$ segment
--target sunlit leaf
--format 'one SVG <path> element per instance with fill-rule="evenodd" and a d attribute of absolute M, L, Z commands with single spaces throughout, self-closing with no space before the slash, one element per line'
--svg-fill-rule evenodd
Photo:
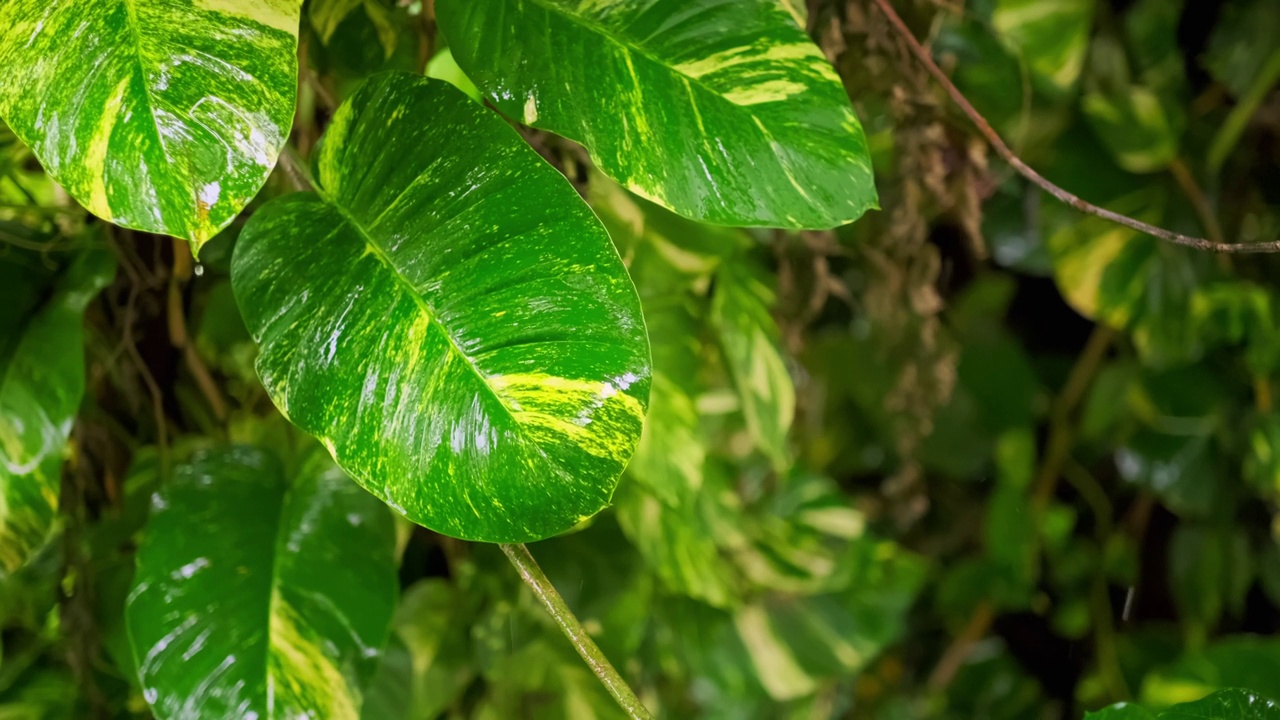
<path fill-rule="evenodd" d="M 232 282 L 249 331 L 261 345 L 258 372 L 277 407 L 304 431 L 319 436 L 352 477 L 414 521 L 451 536 L 488 541 L 527 541 L 561 533 L 605 507 L 638 440 L 649 392 L 649 349 L 636 292 L 603 228 L 565 179 L 539 159 L 502 120 L 442 81 L 395 73 L 373 77 L 336 114 L 316 157 L 318 191 L 275 199 L 256 213 L 238 241 Z"/>
<path fill-rule="evenodd" d="M 122 226 L 186 238 L 196 250 L 236 216 L 264 184 L 287 137 L 294 112 L 297 70 L 296 47 L 301 0 L 175 0 L 171 2 L 138 2 L 134 0 L 6 0 L 0 12 L 0 115 L 33 150 L 49 173 L 92 213 Z"/>
<path fill-rule="evenodd" d="M 243 446 L 210 452 L 181 467 L 153 501 L 152 512 L 138 556 L 138 571 L 126 608 L 130 636 L 145 695 L 159 719 L 318 717 L 351 720 L 359 717 L 363 686 L 372 675 L 386 639 L 397 592 L 392 515 L 387 509 L 353 483 L 316 447 L 290 478 L 273 454 Z"/>
<path fill-rule="evenodd" d="M 605 0 L 499 0 L 481 3 L 464 0 L 441 0 L 435 5 L 441 28 L 451 42 L 459 64 L 504 114 L 584 143 L 603 172 L 640 195 L 689 217 L 727 225 L 827 228 L 851 222 L 877 203 L 864 133 L 832 68 L 786 7 L 775 0 Z"/>

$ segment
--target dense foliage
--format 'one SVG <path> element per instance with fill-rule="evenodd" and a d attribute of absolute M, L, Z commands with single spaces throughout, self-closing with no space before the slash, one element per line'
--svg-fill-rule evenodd
<path fill-rule="evenodd" d="M 995 131 L 1049 180 L 1103 208 L 1219 244 L 1280 238 L 1280 5 L 1273 0 L 899 0 L 0 0 L 0 718 L 364 718 L 368 719 L 640 717 L 600 668 L 600 650 L 654 716 L 676 718 L 1271 720 L 1280 706 L 1280 259 L 1182 248 L 1058 203 L 997 158 L 884 13 L 891 4 Z M 520 544 L 524 542 L 582 627 L 558 610 Z"/>

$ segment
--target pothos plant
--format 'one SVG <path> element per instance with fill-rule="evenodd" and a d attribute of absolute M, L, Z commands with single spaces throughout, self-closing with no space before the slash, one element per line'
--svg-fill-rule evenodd
<path fill-rule="evenodd" d="M 567 532 L 607 506 L 641 436 L 654 375 L 641 302 L 606 229 L 573 187 L 520 138 L 506 118 L 581 142 L 601 171 L 639 196 L 692 219 L 737 226 L 828 228 L 853 221 L 877 202 L 864 134 L 836 74 L 784 5 L 774 0 L 615 2 L 441 0 L 434 13 L 458 65 L 482 92 L 483 106 L 446 82 L 398 72 L 372 76 L 336 110 L 303 175 L 310 190 L 278 197 L 255 209 L 238 240 L 231 270 L 234 297 L 259 351 L 257 375 L 280 413 L 323 445 L 341 473 L 319 452 L 284 461 L 267 448 L 213 449 L 176 469 L 155 497 L 127 604 L 128 634 L 145 698 L 159 717 L 355 717 L 394 608 L 391 516 L 371 502 L 374 496 L 409 520 L 454 538 L 500 544 L 621 704 L 634 716 L 646 712 L 546 582 L 523 543 Z M 194 256 L 253 201 L 285 148 L 296 103 L 301 0 L 18 1 L 0 6 L 0 116 L 70 196 L 95 215 L 120 227 L 186 239 Z M 59 466 L 84 385 L 79 312 L 112 273 L 109 255 L 87 251 L 53 281 L 54 291 L 20 318 L 21 340 L 9 348 L 3 385 L 4 511 L 0 536 L 5 572 L 14 573 L 46 541 L 57 513 Z M 361 3 L 328 0 L 312 10 L 322 27 Z M 236 540 L 212 543 L 205 527 L 225 528 Z M 743 384 L 759 380 L 744 367 Z"/>
<path fill-rule="evenodd" d="M 617 703 L 634 718 L 649 715 L 521 544 L 571 532 L 609 505 L 637 446 L 649 446 L 635 474 L 646 487 L 619 506 L 619 522 L 643 553 L 674 555 L 671 581 L 716 606 L 732 584 L 679 559 L 704 552 L 696 543 L 659 538 L 708 486 L 673 435 L 697 426 L 679 341 L 651 354 L 650 337 L 680 338 L 687 332 L 688 304 L 663 287 L 663 273 L 709 277 L 718 288 L 710 306 L 751 438 L 778 470 L 787 467 L 786 434 L 795 405 L 768 318 L 769 295 L 746 265 L 706 259 L 733 255 L 740 238 L 727 232 L 706 255 L 629 255 L 631 274 L 650 273 L 650 289 L 638 292 L 621 257 L 630 236 L 688 220 L 733 227 L 827 229 L 852 222 L 877 204 L 867 139 L 838 78 L 787 0 L 436 0 L 433 17 L 472 96 L 446 81 L 403 72 L 376 74 L 348 94 L 306 159 L 287 145 L 298 98 L 301 0 L 5 0 L 0 15 L 0 118 L 69 196 L 107 224 L 185 240 L 194 259 L 219 232 L 246 215 L 230 265 L 232 294 L 257 349 L 256 374 L 278 413 L 318 442 L 299 447 L 234 444 L 208 448 L 173 466 L 165 455 L 125 604 L 128 650 L 146 701 L 158 718 L 358 718 L 396 612 L 396 515 L 451 538 L 499 545 Z M 9 577 L 37 558 L 58 524 L 60 476 L 85 383 L 81 313 L 115 273 L 113 255 L 94 245 L 54 268 L 27 261 L 0 265 L 9 299 L 0 389 L 0 572 Z M 638 195 L 596 210 L 511 125 L 539 129 L 582 144 L 597 171 L 616 182 L 597 192 Z M 307 13 L 317 35 L 327 40 L 344 17 L 363 7 L 382 32 L 385 6 L 365 0 L 313 0 Z M 816 534 L 848 538 L 850 520 L 816 491 L 788 508 Z M 255 204 L 282 153 L 299 190 Z M 760 615 L 743 612 L 737 622 L 754 655 L 770 654 Z M 815 590 L 794 570 L 788 590 Z"/>

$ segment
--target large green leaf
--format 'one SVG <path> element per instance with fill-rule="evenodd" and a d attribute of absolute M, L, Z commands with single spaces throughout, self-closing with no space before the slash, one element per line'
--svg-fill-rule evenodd
<path fill-rule="evenodd" d="M 451 41 L 458 63 L 503 113 L 584 143 L 603 171 L 638 194 L 687 216 L 726 225 L 826 228 L 851 222 L 877 203 L 865 136 L 835 72 L 780 2 L 769 0 L 442 0 L 436 5 L 440 27 Z"/>
<path fill-rule="evenodd" d="M 143 691 L 159 719 L 312 717 L 342 720 L 358 718 L 362 685 L 369 680 L 387 637 L 397 591 L 393 524 L 391 512 L 347 479 L 317 447 L 306 455 L 292 480 L 274 456 L 257 448 L 242 446 L 209 452 L 177 470 L 170 484 L 154 498 L 151 517 L 137 559 L 137 576 L 125 610 Z"/>
<path fill-rule="evenodd" d="M 114 269 L 113 256 L 102 250 L 88 250 L 77 256 L 53 283 L 51 295 L 41 304 L 39 295 L 50 290 L 31 278 L 41 274 L 40 259 L 29 253 L 12 252 L 0 269 L 0 302 L 6 310 L 0 324 L 0 578 L 17 569 L 47 540 L 58 510 L 60 471 L 66 443 L 85 388 L 84 338 L 81 318 L 86 305 L 111 279 Z"/>
<path fill-rule="evenodd" d="M 257 212 L 242 234 L 233 263 L 233 287 L 251 333 L 262 347 L 258 370 L 276 405 L 299 427 L 321 438 L 352 477 L 414 521 L 448 535 L 483 541 L 522 542 L 561 533 L 606 506 L 640 433 L 649 390 L 649 349 L 636 292 L 603 228 L 563 177 L 539 159 L 503 121 L 443 82 L 394 72 L 372 78 L 335 114 L 316 161 L 319 191 L 276 199 Z"/>
<path fill-rule="evenodd" d="M 230 222 L 263 185 L 290 130 L 296 91 L 296 49 L 301 0 L 5 0 L 0 13 L 0 115 L 35 152 L 49 173 L 92 213 L 122 226 L 187 238 L 196 249 Z"/>

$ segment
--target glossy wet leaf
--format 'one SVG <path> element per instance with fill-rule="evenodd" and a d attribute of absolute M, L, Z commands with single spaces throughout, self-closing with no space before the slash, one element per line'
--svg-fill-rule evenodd
<path fill-rule="evenodd" d="M 1122 703 L 1100 711 L 1086 714 L 1086 720 L 1280 720 L 1280 704 L 1245 690 L 1231 689 L 1221 691 L 1197 701 L 1174 705 L 1157 713 L 1132 703 Z"/>
<path fill-rule="evenodd" d="M 562 176 L 544 163 L 503 121 L 445 82 L 398 73 L 375 76 L 336 113 L 316 159 L 319 193 L 294 194 L 271 202 L 256 213 L 239 240 L 233 266 L 233 287 L 251 333 L 262 347 L 258 371 L 275 404 L 298 426 L 323 440 L 345 470 L 412 520 L 443 533 L 467 539 L 508 542 L 534 540 L 563 532 L 606 506 L 639 436 L 649 391 L 649 349 L 636 292 L 605 231 Z"/>
<path fill-rule="evenodd" d="M 789 462 L 788 436 L 795 412 L 795 388 L 780 347 L 780 333 L 769 309 L 776 303 L 775 293 L 745 259 L 726 264 L 717 274 L 712 307 L 712 321 L 718 334 L 726 363 L 737 389 L 747 427 L 756 444 L 777 469 L 784 469 Z"/>
<path fill-rule="evenodd" d="M 137 561 L 137 575 L 125 610 L 143 692 L 160 720 L 258 717 L 264 720 L 306 717 L 357 719 L 363 686 L 371 676 L 387 637 L 397 592 L 393 523 L 390 511 L 350 481 L 318 447 L 306 454 L 291 478 L 273 454 L 257 448 L 240 446 L 209 452 L 178 468 L 169 484 L 156 495 Z"/>
<path fill-rule="evenodd" d="M 1233 688 L 1248 688 L 1253 692 L 1268 697 L 1280 697 L 1280 679 L 1273 670 L 1280 665 L 1280 643 L 1275 638 L 1250 635 L 1240 635 L 1223 638 L 1198 651 L 1189 652 L 1173 663 L 1149 673 L 1143 681 L 1142 696 L 1146 702 L 1165 704 L 1189 697 L 1197 697 L 1219 690 Z"/>
<path fill-rule="evenodd" d="M 49 174 L 91 212 L 117 225 L 189 239 L 195 250 L 228 224 L 260 189 L 272 169 L 292 123 L 297 80 L 296 49 L 301 0 L 171 0 L 167 2 L 132 0 L 5 0 L 0 13 L 0 116 L 35 153 Z"/>
<path fill-rule="evenodd" d="M 58 512 L 62 467 L 67 441 L 85 389 L 83 309 L 113 277 L 114 259 L 105 249 L 84 250 L 56 277 L 46 282 L 36 279 L 45 274 L 42 257 L 9 249 L 0 272 L 0 297 L 6 312 L 0 323 L 0 579 L 18 569 L 46 542 Z"/>
<path fill-rule="evenodd" d="M 1280 703 L 1242 689 L 1232 689 L 1218 692 L 1199 701 L 1177 705 L 1165 710 L 1158 715 L 1159 720 L 1204 720 L 1209 717 L 1215 720 L 1280 720 Z"/>
<path fill-rule="evenodd" d="M 640 195 L 689 217 L 725 225 L 826 228 L 849 223 L 877 204 L 865 135 L 831 66 L 799 26 L 794 12 L 775 0 L 492 0 L 441 0 L 435 5 L 441 29 L 450 40 L 459 64 L 504 114 L 583 143 L 606 174 Z"/>

